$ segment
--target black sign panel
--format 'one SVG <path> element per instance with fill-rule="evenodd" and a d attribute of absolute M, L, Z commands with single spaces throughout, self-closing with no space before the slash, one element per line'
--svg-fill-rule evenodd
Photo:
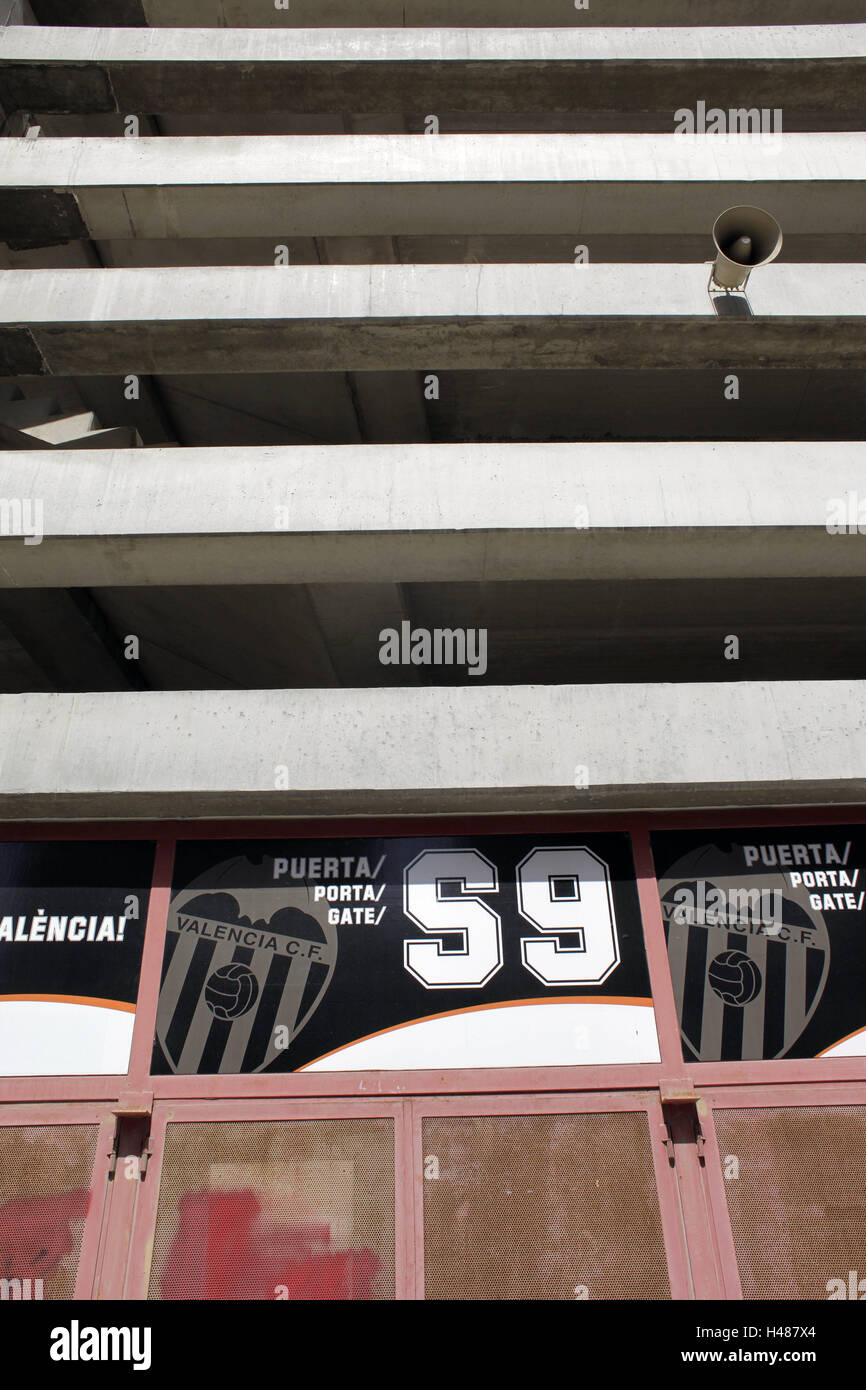
<path fill-rule="evenodd" d="M 622 834 L 551 836 L 532 836 L 179 843 L 156 1027 L 153 1072 L 212 1073 L 286 1072 L 310 1066 L 329 1070 L 541 1065 L 659 1060 L 629 838 Z"/>
<path fill-rule="evenodd" d="M 121 1073 L 127 1070 L 155 851 L 153 842 L 0 842 L 0 1053 L 3 1075 Z"/>
<path fill-rule="evenodd" d="M 866 1055 L 866 833 L 862 827 L 832 827 L 656 832 L 651 837 L 665 928 L 670 967 L 686 1059 L 706 1061 L 814 1057 L 820 1055 Z"/>

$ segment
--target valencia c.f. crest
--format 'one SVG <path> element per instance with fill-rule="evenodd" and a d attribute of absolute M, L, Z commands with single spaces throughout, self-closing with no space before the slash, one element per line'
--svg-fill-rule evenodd
<path fill-rule="evenodd" d="M 793 886 L 781 871 L 743 872 L 742 855 L 721 853 L 715 844 L 688 852 L 673 865 L 659 884 L 671 974 L 683 1039 L 697 1060 L 750 1060 L 785 1056 L 798 1040 L 814 1014 L 826 984 L 830 958 L 829 934 L 823 915 L 810 905 L 807 891 Z"/>
<path fill-rule="evenodd" d="M 337 956 L 337 938 L 324 903 L 315 904 L 307 882 L 274 883 L 274 860 L 266 856 L 258 864 L 240 856 L 208 870 L 174 896 L 169 908 L 168 936 L 156 1024 L 157 1037 L 168 1066 L 176 1073 L 245 1073 L 266 1070 L 288 1049 L 321 1003 L 333 974 Z"/>

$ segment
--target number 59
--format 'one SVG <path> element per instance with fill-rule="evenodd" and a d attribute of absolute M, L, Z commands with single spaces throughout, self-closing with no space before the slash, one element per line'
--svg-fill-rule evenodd
<path fill-rule="evenodd" d="M 586 847 L 537 847 L 517 865 L 518 908 L 522 917 L 544 936 L 521 938 L 521 957 L 524 967 L 546 986 L 601 984 L 619 964 L 619 949 L 608 865 Z M 424 850 L 404 871 L 404 912 L 430 939 L 404 942 L 404 967 L 427 988 L 481 988 L 503 965 L 501 918 L 478 894 L 499 892 L 497 868 L 477 850 Z M 458 945 L 447 948 L 440 937 L 445 933 L 458 936 Z M 559 938 L 563 932 L 573 936 L 573 944 L 564 947 Z"/>

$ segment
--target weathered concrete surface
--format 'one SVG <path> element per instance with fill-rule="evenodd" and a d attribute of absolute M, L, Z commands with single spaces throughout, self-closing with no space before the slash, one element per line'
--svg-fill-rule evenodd
<path fill-rule="evenodd" d="M 753 317 L 729 317 L 749 310 L 727 299 L 719 317 L 708 295 L 706 265 L 629 265 L 356 266 L 3 271 L 0 276 L 0 375 L 299 371 L 616 367 L 690 368 L 778 367 L 845 368 L 862 364 L 866 342 L 866 265 L 772 265 L 754 273 L 748 290 Z"/>
<path fill-rule="evenodd" d="M 0 59 L 7 107 L 44 112 L 190 113 L 213 110 L 250 112 L 348 110 L 358 113 L 397 109 L 416 111 L 672 111 L 703 94 L 709 107 L 791 107 L 803 111 L 849 111 L 862 107 L 866 51 L 866 25 L 789 25 L 723 28 L 391 29 L 222 30 L 218 29 L 78 29 L 17 26 L 0 34 Z"/>
<path fill-rule="evenodd" d="M 710 578 L 840 578 L 866 575 L 866 514 L 859 534 L 858 497 L 866 505 L 866 453 L 859 443 L 479 445 L 86 451 L 0 454 L 0 472 L 6 497 L 41 499 L 44 543 L 26 546 L 21 537 L 0 537 L 0 587 L 425 582 Z M 839 535 L 826 529 L 834 517 L 847 528 L 850 510 L 854 527 Z"/>
<path fill-rule="evenodd" d="M 744 806 L 853 804 L 866 798 L 866 683 L 837 681 L 682 685 L 504 687 L 431 689 L 205 692 L 0 696 L 0 814 L 5 820 L 197 816 L 502 812 Z M 585 768 L 589 786 L 575 789 L 575 768 Z M 280 767 L 286 769 L 289 790 L 274 790 Z"/>
<path fill-rule="evenodd" d="M 700 27 L 690 28 L 634 27 L 612 30 L 597 26 L 564 30 L 560 27 L 441 27 L 411 31 L 398 27 L 343 28 L 334 33 L 321 26 L 274 34 L 257 29 L 155 28 L 142 32 L 107 27 L 79 29 L 14 26 L 3 35 L 2 55 L 10 61 L 127 62 L 205 62 L 217 60 L 246 64 L 264 58 L 325 62 L 506 61 L 542 61 L 555 63 L 567 59 L 629 60 L 654 59 L 771 59 L 863 57 L 865 24 L 787 24 L 751 24 L 727 28 Z"/>
<path fill-rule="evenodd" d="M 7 140 L 0 149 L 0 240 L 47 244 L 91 235 L 96 239 L 284 236 L 523 235 L 564 232 L 582 236 L 641 233 L 647 236 L 703 234 L 710 254 L 710 229 L 722 206 L 749 203 L 770 207 L 787 232 L 802 234 L 861 234 L 866 196 L 866 134 L 811 134 L 768 137 L 582 134 L 549 135 L 335 136 Z"/>

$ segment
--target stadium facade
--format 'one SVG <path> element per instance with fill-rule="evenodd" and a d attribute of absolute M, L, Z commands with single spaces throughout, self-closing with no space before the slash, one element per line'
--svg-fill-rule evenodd
<path fill-rule="evenodd" d="M 866 1263 L 866 917 L 866 269 L 864 265 L 866 3 L 777 0 L 532 0 L 0 0 L 0 1214 L 4 1298 L 343 1298 L 772 1299 L 857 1297 Z M 728 208 L 768 211 L 783 230 L 782 253 L 728 293 L 711 280 L 714 221 Z"/>

